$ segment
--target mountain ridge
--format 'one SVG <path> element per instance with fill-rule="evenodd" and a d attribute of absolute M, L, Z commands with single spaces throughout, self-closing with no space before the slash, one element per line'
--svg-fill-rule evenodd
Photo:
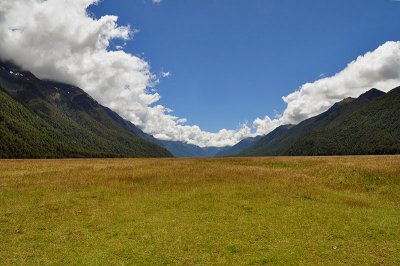
<path fill-rule="evenodd" d="M 400 86 L 386 93 L 373 88 L 355 99 L 347 98 L 335 104 L 325 112 L 303 121 L 286 132 L 278 136 L 271 136 L 272 132 L 253 145 L 244 150 L 238 155 L 247 156 L 272 156 L 289 155 L 296 156 L 319 155 L 350 155 L 373 154 L 400 154 Z"/>
<path fill-rule="evenodd" d="M 3 138 L 13 138 L 9 135 L 20 136 L 20 151 L 14 154 L 3 144 L 0 152 L 0 157 L 25 157 L 29 158 L 52 157 L 167 157 L 172 155 L 163 148 L 140 137 L 133 129 L 137 127 L 124 119 L 110 109 L 100 104 L 78 87 L 52 81 L 40 80 L 28 71 L 24 71 L 9 62 L 0 62 L 0 84 L 2 95 L 2 105 L 13 106 L 20 111 L 20 115 L 14 118 L 7 113 L 10 109 L 2 108 L 0 115 L 8 121 L 2 120 Z M 46 139 L 49 144 L 43 146 L 49 148 L 46 152 L 42 150 L 43 154 L 34 152 L 37 143 L 43 143 L 43 139 L 38 134 L 30 135 L 24 128 L 23 121 L 24 117 L 35 120 L 40 119 L 40 126 L 49 130 L 49 135 Z M 13 133 L 9 128 L 14 124 L 19 125 L 19 128 L 15 128 Z M 40 128 L 36 128 L 36 132 L 42 132 Z"/>

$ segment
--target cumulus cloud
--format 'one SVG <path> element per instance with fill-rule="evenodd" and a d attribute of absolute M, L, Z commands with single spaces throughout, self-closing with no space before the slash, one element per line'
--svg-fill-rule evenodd
<path fill-rule="evenodd" d="M 307 83 L 303 85 L 296 91 L 284 97 L 283 100 L 287 105 L 286 109 L 279 118 L 272 119 L 268 116 L 263 119 L 258 118 L 254 121 L 253 125 L 258 134 L 266 134 L 278 126 L 285 124 L 297 124 L 303 120 L 319 114 L 325 111 L 335 103 L 347 97 L 356 97 L 368 90 L 372 88 L 377 88 L 386 92 L 400 85 L 400 42 L 387 42 L 375 50 L 359 57 L 348 65 L 345 69 L 333 76 L 320 79 L 312 83 Z"/>
<path fill-rule="evenodd" d="M 87 13 L 87 9 L 91 4 L 96 4 L 99 0 L 14 0 L 12 1 L 0 1 L 0 57 L 4 60 L 10 60 L 30 71 L 41 78 L 55 80 L 72 84 L 80 87 L 101 103 L 116 111 L 122 116 L 140 127 L 146 132 L 162 139 L 183 141 L 201 146 L 219 146 L 232 145 L 244 138 L 251 135 L 251 130 L 245 125 L 240 126 L 237 130 L 222 130 L 216 133 L 204 132 L 197 126 L 186 125 L 186 119 L 173 116 L 171 110 L 157 103 L 161 96 L 155 91 L 154 87 L 158 82 L 158 77 L 151 73 L 149 64 L 139 57 L 122 51 L 123 47 L 119 46 L 114 50 L 110 49 L 110 43 L 112 39 L 130 40 L 135 32 L 128 26 L 117 26 L 117 16 L 104 16 L 98 19 L 91 16 Z M 163 72 L 160 77 L 168 77 L 171 73 Z"/>

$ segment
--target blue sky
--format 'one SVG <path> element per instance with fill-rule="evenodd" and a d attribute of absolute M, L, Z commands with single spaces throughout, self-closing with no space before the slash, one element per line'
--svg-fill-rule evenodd
<path fill-rule="evenodd" d="M 174 114 L 188 119 L 190 123 L 199 125 L 205 130 L 216 131 L 222 128 L 236 128 L 239 123 L 268 115 L 274 118 L 275 112 L 283 112 L 285 105 L 281 98 L 297 89 L 301 84 L 319 79 L 320 73 L 329 76 L 341 70 L 358 56 L 372 50 L 387 41 L 400 39 L 400 2 L 381 0 L 346 0 L 326 1 L 306 0 L 302 1 L 282 0 L 164 0 L 159 4 L 154 4 L 149 0 L 115 1 L 105 0 L 90 9 L 97 17 L 107 14 L 119 15 L 119 25 L 130 24 L 133 28 L 141 30 L 127 44 L 124 50 L 144 57 L 150 64 L 154 73 L 165 71 L 172 73 L 169 78 L 162 79 L 157 89 L 163 97 L 160 103 L 174 110 Z"/>

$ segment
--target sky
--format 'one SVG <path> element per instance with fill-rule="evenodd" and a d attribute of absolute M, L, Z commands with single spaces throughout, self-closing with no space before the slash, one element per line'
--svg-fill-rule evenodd
<path fill-rule="evenodd" d="M 104 1 L 90 10 L 97 16 L 113 13 L 119 15 L 119 23 L 123 25 L 129 24 L 140 31 L 124 49 L 130 52 L 143 55 L 151 64 L 152 70 L 156 73 L 163 71 L 171 73 L 170 77 L 162 80 L 157 89 L 162 96 L 161 103 L 170 108 L 179 116 L 187 118 L 190 122 L 199 125 L 205 130 L 216 131 L 222 128 L 236 128 L 239 123 L 268 115 L 272 117 L 284 110 L 285 105 L 281 98 L 305 83 L 317 80 L 321 74 L 332 75 L 339 71 L 358 56 L 374 49 L 386 41 L 400 40 L 400 3 L 382 0 L 346 0 L 324 1 L 307 0 L 303 1 L 275 0 L 165 0 L 158 4 L 143 0 L 132 1 Z"/>
<path fill-rule="evenodd" d="M 72 0 L 67 3 L 61 0 L 14 0 L 0 3 L 0 58 L 14 61 L 40 77 L 57 80 L 79 86 L 101 103 L 117 111 L 120 115 L 141 127 L 144 131 L 162 139 L 178 140 L 202 146 L 219 146 L 232 145 L 244 138 L 258 134 L 266 134 L 279 125 L 298 122 L 324 111 L 337 101 L 349 96 L 355 97 L 373 87 L 386 91 L 400 85 L 400 19 L 400 2 L 387 0 L 346 0 L 326 1 L 306 0 L 302 1 L 288 0 L 144 0 L 118 1 Z"/>

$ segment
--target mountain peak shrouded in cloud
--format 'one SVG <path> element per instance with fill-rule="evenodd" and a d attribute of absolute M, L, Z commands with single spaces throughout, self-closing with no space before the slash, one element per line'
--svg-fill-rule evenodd
<path fill-rule="evenodd" d="M 387 42 L 376 50 L 358 58 L 342 71 L 332 77 L 324 77 L 317 81 L 302 85 L 299 90 L 282 98 L 287 105 L 286 110 L 276 118 L 257 118 L 253 123 L 253 130 L 245 124 L 234 130 L 223 129 L 216 133 L 206 132 L 196 125 L 188 125 L 186 119 L 174 116 L 170 109 L 157 103 L 161 97 L 153 88 L 159 82 L 158 77 L 151 72 L 150 65 L 140 57 L 125 52 L 121 46 L 116 50 L 109 49 L 112 39 L 130 40 L 134 34 L 129 26 L 118 26 L 116 16 L 104 16 L 96 18 L 86 12 L 89 6 L 98 2 L 97 0 L 50 0 L 46 1 L 36 0 L 0 1 L 0 59 L 12 61 L 43 79 L 49 79 L 72 84 L 80 87 L 102 104 L 112 109 L 141 128 L 147 133 L 164 140 L 181 141 L 201 146 L 215 146 L 219 147 L 236 144 L 241 140 L 254 135 L 254 130 L 259 134 L 266 134 L 281 125 L 297 123 L 304 119 L 322 112 L 339 100 L 348 97 L 355 97 L 372 87 L 386 91 L 400 84 L 400 42 Z M 170 72 L 162 72 L 161 77 L 168 77 Z"/>

